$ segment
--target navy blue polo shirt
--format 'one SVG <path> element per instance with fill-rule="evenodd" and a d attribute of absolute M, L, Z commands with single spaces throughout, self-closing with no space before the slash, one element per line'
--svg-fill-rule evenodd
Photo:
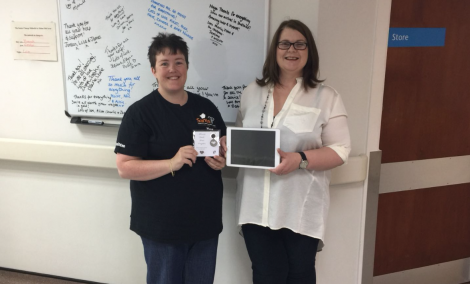
<path fill-rule="evenodd" d="M 198 157 L 196 163 L 191 167 L 185 164 L 180 170 L 176 171 L 174 177 L 170 174 L 148 181 L 130 181 L 132 204 L 130 229 L 143 237 L 162 242 L 178 243 L 204 240 L 216 237 L 222 230 L 222 205 L 223 185 L 220 171 L 216 171 L 209 167 L 202 157 Z M 148 160 L 171 159 L 181 147 L 193 144 L 193 130 L 208 130 L 220 129 L 221 137 L 226 135 L 226 127 L 219 111 L 211 101 L 198 95 L 188 92 L 188 102 L 182 106 L 168 102 L 156 90 L 130 106 L 124 116 L 119 130 L 115 152 Z"/>

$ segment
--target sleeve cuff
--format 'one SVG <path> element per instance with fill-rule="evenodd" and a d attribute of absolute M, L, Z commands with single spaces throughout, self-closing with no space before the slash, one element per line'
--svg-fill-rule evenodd
<path fill-rule="evenodd" d="M 333 145 L 329 145 L 331 146 L 327 146 L 337 153 L 340 158 L 342 159 L 345 164 L 347 163 L 350 151 L 350 148 L 347 148 L 343 146 Z"/>

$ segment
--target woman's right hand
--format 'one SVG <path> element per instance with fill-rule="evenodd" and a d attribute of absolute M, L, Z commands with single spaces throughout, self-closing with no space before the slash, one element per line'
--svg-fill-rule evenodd
<path fill-rule="evenodd" d="M 276 168 L 268 170 L 277 175 L 285 175 L 298 169 L 299 169 L 299 165 L 301 161 L 301 155 L 295 152 L 285 152 L 278 148 L 277 150 L 280 156 L 280 163 Z"/>
<path fill-rule="evenodd" d="M 192 167 L 193 163 L 196 163 L 197 153 L 193 146 L 189 145 L 187 146 L 181 147 L 177 153 L 171 160 L 172 167 L 173 171 L 176 171 L 182 168 L 184 164 L 187 164 Z"/>

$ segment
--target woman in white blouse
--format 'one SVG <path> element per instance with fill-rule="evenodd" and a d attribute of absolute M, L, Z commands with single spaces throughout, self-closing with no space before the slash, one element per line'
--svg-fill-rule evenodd
<path fill-rule="evenodd" d="M 256 128 L 280 128 L 281 136 L 280 150 L 281 162 L 279 166 L 271 170 L 241 168 L 238 176 L 237 207 L 238 224 L 241 225 L 247 249 L 252 263 L 254 284 L 316 283 L 315 258 L 317 249 L 322 247 L 329 204 L 329 192 L 330 170 L 346 162 L 350 151 L 350 140 L 347 122 L 347 114 L 340 96 L 334 89 L 321 83 L 318 77 L 319 61 L 317 49 L 311 32 L 307 26 L 298 20 L 290 20 L 282 22 L 274 36 L 263 69 L 263 77 L 252 83 L 244 90 L 237 119 L 237 126 Z"/>

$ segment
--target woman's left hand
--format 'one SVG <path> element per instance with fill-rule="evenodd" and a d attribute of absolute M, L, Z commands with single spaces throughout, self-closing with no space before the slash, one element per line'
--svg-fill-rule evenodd
<path fill-rule="evenodd" d="M 280 163 L 276 168 L 272 169 L 270 169 L 271 172 L 276 174 L 277 175 L 285 175 L 289 173 L 298 169 L 301 161 L 301 155 L 295 152 L 285 152 L 278 148 L 277 150 L 279 154 L 281 159 Z"/>
<path fill-rule="evenodd" d="M 225 167 L 226 163 L 226 161 L 224 157 L 218 156 L 217 155 L 213 157 L 209 157 L 207 156 L 205 157 L 205 161 L 212 169 L 216 170 L 220 170 Z"/>

